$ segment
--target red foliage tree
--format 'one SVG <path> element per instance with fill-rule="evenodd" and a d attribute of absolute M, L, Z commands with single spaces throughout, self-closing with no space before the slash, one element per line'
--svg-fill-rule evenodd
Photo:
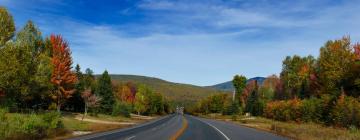
<path fill-rule="evenodd" d="M 94 94 L 92 94 L 91 90 L 88 89 L 84 91 L 83 92 L 81 95 L 82 99 L 83 97 L 85 107 L 84 110 L 85 108 L 84 113 L 82 119 L 82 121 L 87 114 L 87 112 L 88 108 L 95 107 L 99 106 L 100 101 L 102 100 L 101 97 L 97 96 Z"/>
<path fill-rule="evenodd" d="M 52 48 L 52 60 L 51 60 L 53 67 L 51 78 L 51 82 L 56 88 L 56 90 L 54 90 L 52 98 L 56 100 L 58 113 L 59 112 L 60 112 L 61 107 L 67 98 L 71 97 L 75 90 L 74 89 L 74 84 L 76 83 L 77 79 L 76 75 L 71 71 L 72 67 L 72 61 L 70 49 L 67 42 L 59 35 L 51 35 L 50 38 L 50 48 Z"/>

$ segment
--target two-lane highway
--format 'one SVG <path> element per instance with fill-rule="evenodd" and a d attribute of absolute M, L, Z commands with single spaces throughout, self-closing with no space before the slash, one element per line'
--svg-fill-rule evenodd
<path fill-rule="evenodd" d="M 93 134 L 79 137 L 70 140 L 176 140 L 174 139 L 183 140 L 249 140 L 283 140 L 288 139 L 271 133 L 258 130 L 237 125 L 232 123 L 200 118 L 188 115 L 169 115 L 160 119 L 130 128 L 124 129 L 115 130 L 106 132 Z"/>

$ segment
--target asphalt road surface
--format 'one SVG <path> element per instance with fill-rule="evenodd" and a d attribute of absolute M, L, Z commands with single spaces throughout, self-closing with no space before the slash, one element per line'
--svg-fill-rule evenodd
<path fill-rule="evenodd" d="M 188 115 L 177 115 L 173 114 L 161 118 L 154 121 L 139 125 L 134 127 L 92 134 L 74 138 L 70 140 L 167 140 L 171 139 L 184 140 L 284 140 L 288 139 L 274 134 L 250 128 L 241 126 L 228 122 L 200 118 Z"/>

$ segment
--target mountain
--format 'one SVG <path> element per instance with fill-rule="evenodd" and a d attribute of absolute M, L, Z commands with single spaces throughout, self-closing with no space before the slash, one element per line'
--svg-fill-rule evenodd
<path fill-rule="evenodd" d="M 208 87 L 204 87 L 187 84 L 170 82 L 158 78 L 142 76 L 132 75 L 123 75 L 111 74 L 111 79 L 112 77 L 113 82 L 132 82 L 138 84 L 144 84 L 146 85 L 155 91 L 163 94 L 168 99 L 178 102 L 193 103 L 204 97 L 206 97 L 212 94 L 221 93 L 226 93 L 226 91 L 223 91 L 216 89 Z"/>
<path fill-rule="evenodd" d="M 228 81 L 226 82 L 210 86 L 207 86 L 207 87 L 219 90 L 226 91 L 233 91 L 234 89 L 232 81 Z M 257 80 L 260 85 L 261 85 L 266 78 L 264 77 L 253 77 L 255 78 L 251 78 L 246 81 L 248 82 L 253 80 Z"/>

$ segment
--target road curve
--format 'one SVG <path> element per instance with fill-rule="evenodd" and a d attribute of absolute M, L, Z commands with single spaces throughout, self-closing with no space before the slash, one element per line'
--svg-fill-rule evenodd
<path fill-rule="evenodd" d="M 181 128 L 182 122 L 182 116 L 180 115 L 176 115 L 172 114 L 156 120 L 133 127 L 129 128 L 115 130 L 99 133 L 98 133 L 82 136 L 69 139 L 70 140 L 169 140 L 172 135 L 178 130 Z"/>
<path fill-rule="evenodd" d="M 172 114 L 157 120 L 140 125 L 130 128 L 116 130 L 73 138 L 69 140 L 168 140 L 172 138 L 181 132 L 179 136 L 174 138 L 178 140 L 283 140 L 288 139 L 271 133 L 270 133 L 242 126 L 237 125 L 232 123 L 208 119 L 200 118 L 188 115 L 178 115 Z M 184 120 L 187 127 L 183 132 L 184 126 Z"/>
<path fill-rule="evenodd" d="M 259 130 L 243 126 L 238 125 L 230 122 L 219 121 L 215 120 L 200 118 L 186 115 L 187 118 L 194 118 L 200 121 L 209 125 L 215 129 L 220 133 L 221 133 L 224 138 L 222 139 L 231 140 L 287 140 L 288 138 L 276 135 L 275 134 L 263 131 L 259 131 Z M 209 138 L 208 140 L 214 140 L 210 138 Z"/>

